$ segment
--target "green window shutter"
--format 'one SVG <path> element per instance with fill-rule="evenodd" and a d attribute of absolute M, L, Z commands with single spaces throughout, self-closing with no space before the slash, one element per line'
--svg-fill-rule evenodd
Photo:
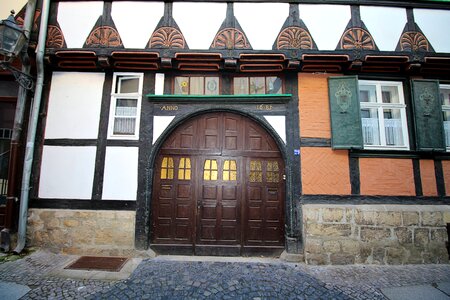
<path fill-rule="evenodd" d="M 351 148 L 362 149 L 363 147 L 362 127 L 361 122 L 359 97 L 358 80 L 357 76 L 341 76 L 337 77 L 329 77 L 328 80 L 331 121 L 332 141 L 332 149 L 349 149 Z"/>
<path fill-rule="evenodd" d="M 439 82 L 435 80 L 412 80 L 413 111 L 414 113 L 415 124 L 416 144 L 417 150 L 428 151 L 445 151 L 445 146 L 442 111 L 439 90 Z"/>

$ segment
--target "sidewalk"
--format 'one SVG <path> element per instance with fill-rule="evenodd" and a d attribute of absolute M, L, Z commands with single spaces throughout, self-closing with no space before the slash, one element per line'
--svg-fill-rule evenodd
<path fill-rule="evenodd" d="M 159 256 L 153 259 L 140 260 L 136 259 L 130 260 L 120 272 L 109 272 L 64 270 L 64 267 L 75 260 L 77 256 L 57 255 L 42 251 L 38 251 L 20 260 L 0 264 L 0 299 L 185 299 L 409 299 L 450 299 L 450 265 L 367 266 L 309 266 L 302 264 L 286 263 L 276 259 Z"/>

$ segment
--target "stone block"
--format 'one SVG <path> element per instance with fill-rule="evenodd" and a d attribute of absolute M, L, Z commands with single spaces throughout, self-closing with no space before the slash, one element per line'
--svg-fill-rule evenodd
<path fill-rule="evenodd" d="M 378 222 L 379 212 L 375 211 L 368 211 L 356 209 L 355 214 L 355 223 L 358 225 L 377 225 Z"/>
<path fill-rule="evenodd" d="M 334 253 L 340 252 L 341 249 L 340 244 L 339 242 L 334 240 L 329 240 L 331 241 L 324 241 L 323 243 L 323 247 L 325 251 L 325 252 L 329 252 Z"/>
<path fill-rule="evenodd" d="M 406 259 L 406 263 L 411 264 L 423 264 L 422 253 L 423 248 L 418 247 L 411 245 L 407 245 L 409 246 L 404 246 L 404 247 L 406 254 L 405 253 Z"/>
<path fill-rule="evenodd" d="M 306 234 L 309 236 L 326 236 L 331 237 L 346 236 L 350 236 L 352 232 L 351 229 L 351 225 L 347 224 L 307 224 L 306 229 Z"/>
<path fill-rule="evenodd" d="M 352 208 L 346 208 L 345 211 L 345 221 L 346 223 L 350 223 L 354 221 L 354 209 Z"/>
<path fill-rule="evenodd" d="M 384 264 L 385 262 L 386 247 L 382 246 L 376 246 L 378 247 L 374 247 L 372 253 L 372 263 L 375 264 Z"/>
<path fill-rule="evenodd" d="M 420 217 L 418 212 L 402 212 L 403 221 L 403 225 L 406 226 L 419 226 L 420 222 Z"/>
<path fill-rule="evenodd" d="M 361 249 L 360 242 L 353 240 L 346 239 L 340 241 L 342 250 L 343 253 L 355 255 L 360 254 Z"/>
<path fill-rule="evenodd" d="M 81 220 L 90 219 L 96 219 L 97 215 L 97 212 L 95 211 L 78 211 L 76 212 L 75 213 L 75 218 L 78 219 L 83 219 Z"/>
<path fill-rule="evenodd" d="M 307 238 L 305 242 L 305 251 L 309 253 L 319 254 L 323 253 L 322 240 L 320 239 Z"/>
<path fill-rule="evenodd" d="M 55 218 L 53 219 L 51 219 L 45 222 L 44 220 L 44 227 L 46 227 L 48 229 L 59 229 L 60 227 L 60 220 Z"/>
<path fill-rule="evenodd" d="M 320 209 L 317 209 L 307 208 L 303 210 L 303 216 L 304 222 L 311 223 L 318 223 L 319 219 L 319 215 Z"/>
<path fill-rule="evenodd" d="M 445 226 L 443 215 L 443 213 L 441 212 L 422 212 L 422 225 L 425 226 L 433 226 L 431 227 Z"/>
<path fill-rule="evenodd" d="M 406 260 L 406 251 L 404 248 L 388 247 L 386 249 L 386 257 L 385 262 L 388 264 L 395 264 L 393 265 L 403 264 Z"/>
<path fill-rule="evenodd" d="M 402 224 L 402 217 L 401 212 L 395 212 L 390 211 L 386 212 L 380 212 L 378 218 L 378 225 L 393 226 L 401 226 Z"/>
<path fill-rule="evenodd" d="M 328 264 L 328 256 L 323 254 L 308 254 L 307 252 L 305 260 L 307 264 L 314 265 L 323 265 Z"/>
<path fill-rule="evenodd" d="M 448 234 L 446 229 L 442 228 L 438 229 L 431 229 L 431 241 L 436 242 L 442 243 L 443 244 L 448 241 Z"/>
<path fill-rule="evenodd" d="M 414 245 L 421 247 L 425 247 L 429 242 L 429 229 L 423 228 L 418 228 L 414 229 Z"/>
<path fill-rule="evenodd" d="M 323 222 L 335 222 L 333 223 L 340 222 L 344 222 L 344 210 L 339 208 L 324 208 L 322 211 L 322 218 Z"/>
<path fill-rule="evenodd" d="M 430 255 L 429 262 L 432 263 L 440 264 L 449 262 L 449 255 L 445 246 L 445 244 L 437 243 L 431 243 L 428 248 L 428 251 L 424 252 Z"/>
<path fill-rule="evenodd" d="M 65 219 L 67 220 L 63 220 L 63 225 L 66 227 L 77 227 L 81 224 L 80 223 L 78 220 L 74 219 Z"/>
<path fill-rule="evenodd" d="M 355 262 L 358 263 L 363 263 L 361 264 L 369 263 L 369 258 L 371 258 L 372 254 L 372 248 L 366 244 L 360 244 L 359 248 L 360 248 L 359 254 L 357 256 L 356 254 Z"/>
<path fill-rule="evenodd" d="M 330 263 L 333 265 L 343 265 L 354 264 L 355 262 L 355 256 L 353 255 L 341 253 L 332 253 L 330 256 Z"/>
<path fill-rule="evenodd" d="M 95 244 L 100 245 L 112 245 L 113 243 L 113 233 L 109 230 L 97 230 L 95 233 Z"/>
<path fill-rule="evenodd" d="M 412 230 L 406 227 L 397 227 L 399 228 L 394 228 L 394 233 L 397 239 L 400 244 L 411 244 L 412 242 L 413 233 Z"/>
<path fill-rule="evenodd" d="M 362 241 L 367 242 L 379 242 L 386 239 L 390 238 L 390 230 L 386 228 L 381 228 L 365 227 L 361 227 L 360 232 L 360 236 Z"/>

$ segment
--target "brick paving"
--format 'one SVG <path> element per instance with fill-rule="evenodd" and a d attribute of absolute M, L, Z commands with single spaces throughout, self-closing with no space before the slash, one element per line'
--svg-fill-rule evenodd
<path fill-rule="evenodd" d="M 143 260 L 127 280 L 100 280 L 65 278 L 53 275 L 56 269 L 61 269 L 74 259 L 74 256 L 56 255 L 42 251 L 38 251 L 20 260 L 0 264 L 0 281 L 16 283 L 29 286 L 32 290 L 20 299 L 256 299 L 385 299 L 380 288 L 450 282 L 450 265 L 369 266 L 310 266 L 302 264 L 286 263 L 276 260 L 268 260 L 236 262 L 226 261 L 178 261 L 164 256 Z"/>

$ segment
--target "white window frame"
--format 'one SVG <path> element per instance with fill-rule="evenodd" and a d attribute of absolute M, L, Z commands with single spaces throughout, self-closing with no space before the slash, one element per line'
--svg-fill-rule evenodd
<path fill-rule="evenodd" d="M 140 139 L 139 138 L 140 119 L 142 98 L 143 82 L 144 77 L 143 73 L 131 73 L 125 72 L 123 73 L 114 73 L 112 87 L 111 96 L 111 100 L 109 116 L 108 133 L 108 139 L 136 140 Z M 134 134 L 114 134 L 114 124 L 116 117 L 115 113 L 116 109 L 117 99 L 137 99 L 136 116 L 135 130 Z M 132 78 L 139 78 L 138 93 L 116 93 L 116 86 L 119 82 L 118 81 L 122 76 Z"/>
<path fill-rule="evenodd" d="M 450 91 L 450 84 L 440 84 L 439 87 L 440 91 L 442 89 L 449 89 Z M 450 105 L 446 105 L 442 104 L 442 111 L 450 111 Z M 446 140 L 445 141 L 446 147 L 446 151 L 450 151 L 450 145 L 447 145 Z M 444 134 L 446 137 L 445 128 L 445 123 L 443 123 L 444 130 Z M 443 122 L 445 122 L 444 119 Z"/>
<path fill-rule="evenodd" d="M 376 102 L 360 102 L 360 109 L 377 109 L 378 115 L 378 122 L 380 138 L 380 145 L 368 145 L 364 144 L 364 149 L 403 150 L 410 150 L 406 112 L 406 106 L 404 98 L 403 86 L 402 82 L 394 81 L 385 81 L 363 80 L 358 80 L 358 85 L 374 85 L 376 88 Z M 386 137 L 385 130 L 380 130 L 385 128 L 384 119 L 384 109 L 400 109 L 401 124 L 404 144 L 403 146 L 392 146 L 386 144 Z M 386 86 L 397 87 L 399 98 L 399 103 L 382 103 L 382 86 Z M 360 116 L 361 120 L 362 116 Z"/>

